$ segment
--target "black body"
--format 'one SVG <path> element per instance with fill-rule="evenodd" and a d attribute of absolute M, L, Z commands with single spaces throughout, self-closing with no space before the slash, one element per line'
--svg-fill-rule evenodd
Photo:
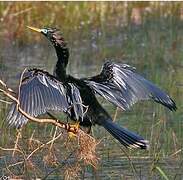
<path fill-rule="evenodd" d="M 45 71 L 37 69 L 28 70 L 25 74 L 20 91 L 20 105 L 26 112 L 33 116 L 37 116 L 50 110 L 57 111 L 62 111 L 68 114 L 69 117 L 73 120 L 79 120 L 81 125 L 90 126 L 95 124 L 103 126 L 110 134 L 126 147 L 134 148 L 138 147 L 145 150 L 148 146 L 148 142 L 138 135 L 126 129 L 121 127 L 112 121 L 111 117 L 99 103 L 95 95 L 97 93 L 117 106 L 124 110 L 129 109 L 131 105 L 140 100 L 152 99 L 157 102 L 162 104 L 172 110 L 176 110 L 176 106 L 173 100 L 156 86 L 135 72 L 135 69 L 125 64 L 120 64 L 109 62 L 105 63 L 101 72 L 99 75 L 93 77 L 81 79 L 77 79 L 71 76 L 66 74 L 66 67 L 68 63 L 69 55 L 69 50 L 60 32 L 57 29 L 45 28 L 39 31 L 46 36 L 52 43 L 55 48 L 57 54 L 58 60 L 52 75 Z M 13 104 L 8 115 L 7 120 L 10 125 L 14 125 L 18 128 L 26 124 L 28 120 L 15 110 L 17 105 Z"/>

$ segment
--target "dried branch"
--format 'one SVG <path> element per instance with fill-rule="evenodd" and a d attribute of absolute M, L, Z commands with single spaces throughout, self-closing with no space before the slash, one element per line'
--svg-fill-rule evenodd
<path fill-rule="evenodd" d="M 43 180 L 47 179 L 48 175 L 49 176 L 56 171 L 61 168 L 64 167 L 69 159 L 70 157 L 71 159 L 72 155 L 76 153 L 76 150 L 74 150 L 61 162 L 58 166 L 58 167 L 52 170 L 47 174 L 45 175 L 46 176 L 41 179 Z"/>
<path fill-rule="evenodd" d="M 0 98 L 0 102 L 8 104 L 11 104 L 11 102 L 1 99 Z"/>
<path fill-rule="evenodd" d="M 24 154 L 21 150 L 13 148 L 6 148 L 0 147 L 0 150 L 5 151 L 15 151 L 19 152 L 19 153 L 24 155 Z"/>
<path fill-rule="evenodd" d="M 18 145 L 19 138 L 21 138 L 21 130 L 22 129 L 18 130 L 17 137 L 15 143 L 14 149 L 16 149 L 17 149 Z M 12 156 L 13 158 L 15 154 L 15 150 L 14 150 L 12 154 Z"/>
<path fill-rule="evenodd" d="M 29 159 L 38 151 L 44 147 L 49 144 L 51 144 L 50 148 L 49 149 L 53 146 L 54 141 L 55 141 L 64 133 L 60 133 L 60 134 L 56 136 L 57 131 L 57 127 L 61 128 L 66 130 L 68 132 L 72 132 L 76 135 L 77 139 L 77 149 L 74 150 L 76 159 L 74 164 L 76 165 L 72 172 L 73 174 L 77 175 L 80 170 L 80 165 L 79 165 L 82 161 L 86 165 L 90 164 L 91 165 L 96 168 L 99 159 L 97 156 L 96 151 L 96 147 L 99 143 L 92 137 L 88 134 L 87 134 L 83 131 L 81 129 L 77 130 L 71 125 L 69 123 L 65 123 L 58 121 L 58 119 L 52 117 L 49 119 L 47 118 L 41 119 L 34 117 L 33 117 L 28 114 L 20 107 L 19 96 L 17 98 L 14 96 L 14 92 L 12 89 L 8 88 L 6 84 L 1 80 L 0 79 L 0 83 L 4 89 L 0 89 L 0 93 L 1 92 L 6 96 L 16 103 L 17 107 L 17 111 L 18 111 L 28 119 L 31 121 L 39 123 L 48 123 L 53 125 L 56 126 L 56 129 L 53 138 L 49 141 L 43 144 L 42 144 L 35 149 L 34 149 L 26 158 L 24 154 L 24 161 L 21 161 L 7 167 L 17 166 L 15 165 L 17 165 L 28 162 Z M 18 135 L 15 144 L 15 148 L 10 150 L 14 151 L 13 152 L 13 156 L 15 152 L 16 151 L 21 152 L 21 150 L 17 149 L 18 147 L 19 133 Z M 24 72 L 26 71 L 26 69 L 22 72 L 21 77 L 19 83 L 19 93 L 17 94 L 20 94 L 20 90 Z M 88 108 L 89 107 L 82 105 L 87 109 L 84 113 L 85 114 L 87 110 Z M 64 173 L 68 175 L 66 176 L 69 176 L 68 171 Z"/>
<path fill-rule="evenodd" d="M 25 68 L 21 75 L 21 77 L 19 83 L 19 89 L 18 98 L 15 97 L 10 93 L 15 92 L 13 90 L 7 87 L 6 83 L 5 83 L 1 80 L 0 79 L 0 83 L 4 88 L 5 89 L 0 89 L 0 93 L 1 92 L 6 96 L 8 97 L 17 104 L 17 110 L 22 114 L 28 119 L 34 122 L 43 123 L 49 123 L 56 126 L 67 130 L 68 131 L 72 132 L 76 134 L 77 133 L 76 129 L 69 125 L 71 124 L 67 123 L 67 124 L 61 122 L 56 119 L 49 119 L 47 118 L 41 119 L 33 117 L 28 114 L 20 107 L 19 96 L 20 92 L 20 88 L 22 83 L 23 76 L 26 70 L 26 68 Z M 88 107 L 84 105 L 81 106 L 83 106 L 87 109 L 86 110 L 84 113 L 86 113 L 86 112 Z"/>
<path fill-rule="evenodd" d="M 48 141 L 48 142 L 41 145 L 35 149 L 27 156 L 26 160 L 27 160 L 35 153 L 39 150 L 43 148 L 45 146 L 51 144 L 59 138 L 62 137 L 60 136 L 64 134 L 62 133 L 59 134 L 59 135 L 53 138 L 51 139 L 53 140 Z"/>
<path fill-rule="evenodd" d="M 117 121 L 116 120 L 119 108 L 117 106 L 115 112 L 115 113 L 113 117 L 113 122 Z"/>
<path fill-rule="evenodd" d="M 53 146 L 57 132 L 58 128 L 57 130 L 58 127 L 56 126 L 55 130 L 51 144 L 49 148 L 50 153 L 51 151 L 51 150 Z M 61 134 L 62 134 L 62 133 L 61 132 Z"/>
<path fill-rule="evenodd" d="M 0 84 L 3 88 L 4 89 L 0 89 L 0 93 L 1 92 L 6 96 L 16 103 L 17 111 L 18 111 L 28 119 L 31 121 L 39 123 L 48 123 L 53 125 L 57 127 L 56 128 L 53 136 L 51 140 L 45 143 L 40 145 L 36 148 L 26 157 L 24 153 L 19 149 L 18 148 L 18 142 L 21 135 L 21 132 L 19 131 L 16 139 L 14 148 L 12 149 L 5 149 L 13 151 L 12 156 L 14 156 L 16 151 L 23 154 L 23 160 L 7 166 L 6 169 L 11 173 L 12 173 L 9 168 L 12 167 L 22 164 L 24 165 L 24 169 L 28 165 L 31 157 L 37 152 L 41 149 L 50 144 L 49 153 L 48 155 L 43 158 L 44 162 L 48 163 L 52 162 L 57 164 L 57 159 L 55 155 L 51 153 L 51 150 L 54 142 L 63 135 L 63 133 L 57 134 L 58 127 L 64 129 L 68 132 L 71 132 L 75 134 L 77 138 L 77 144 L 76 148 L 54 171 L 64 166 L 66 166 L 65 170 L 65 174 L 64 172 L 66 178 L 73 177 L 78 177 L 81 170 L 81 164 L 83 163 L 86 165 L 92 165 L 95 169 L 96 167 L 99 159 L 97 156 L 96 151 L 96 147 L 99 143 L 92 137 L 91 136 L 80 129 L 79 130 L 77 129 L 73 126 L 68 123 L 64 123 L 59 121 L 55 118 L 52 115 L 50 119 L 47 118 L 41 119 L 34 117 L 33 117 L 28 114 L 20 107 L 20 103 L 19 98 L 22 81 L 24 73 L 26 69 L 22 72 L 21 77 L 19 83 L 18 93 L 18 97 L 15 97 L 15 94 L 13 90 L 7 87 L 6 83 L 5 83 L 1 80 L 0 79 Z M 73 155 L 74 155 L 75 159 L 72 165 L 67 164 L 67 160 Z M 83 117 L 86 112 L 87 112 L 88 108 L 88 107 L 81 104 L 85 109 L 84 113 L 83 111 Z M 53 171 L 48 174 L 45 177 L 49 176 Z M 1 150 L 6 150 L 4 149 L 0 147 Z M 50 161 L 50 159 L 52 160 L 54 161 Z"/>
<path fill-rule="evenodd" d="M 61 123 L 58 123 L 58 122 L 52 119 L 39 119 L 31 116 L 21 109 L 19 99 L 19 97 L 17 98 L 12 95 L 11 92 L 15 92 L 13 90 L 7 87 L 6 83 L 5 83 L 1 80 L 0 79 L 0 84 L 2 85 L 4 89 L 0 89 L 0 93 L 1 92 L 6 96 L 8 97 L 17 104 L 17 110 L 21 113 L 27 118 L 32 121 L 40 123 L 50 123 L 61 128 L 64 128 L 65 130 L 65 126 Z M 23 75 L 26 70 L 25 68 L 23 72 L 22 72 L 19 84 L 19 95 L 20 93 L 20 89 L 22 81 Z"/>
<path fill-rule="evenodd" d="M 28 119 L 34 122 L 41 123 L 49 123 L 64 129 L 68 129 L 67 128 L 66 126 L 68 126 L 64 123 L 59 122 L 53 119 L 41 119 L 33 117 L 28 114 L 23 110 L 21 109 L 20 104 L 17 98 L 16 98 L 11 94 L 9 93 L 11 92 L 5 91 L 7 90 L 0 89 L 0 90 L 4 95 L 8 97 L 17 104 L 17 110 L 22 114 Z M 6 89 L 8 90 L 10 88 Z"/>

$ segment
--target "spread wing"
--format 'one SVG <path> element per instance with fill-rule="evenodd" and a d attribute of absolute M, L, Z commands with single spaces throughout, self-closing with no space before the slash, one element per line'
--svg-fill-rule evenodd
<path fill-rule="evenodd" d="M 32 69 L 34 70 L 29 70 L 25 73 L 20 89 L 19 102 L 20 100 L 20 106 L 24 111 L 30 115 L 35 117 L 42 114 L 47 113 L 45 112 L 49 110 L 58 111 L 62 111 L 70 114 L 72 109 L 75 114 L 76 119 L 82 118 L 83 112 L 82 101 L 79 90 L 74 84 L 70 83 L 64 84 L 56 79 L 55 77 L 44 71 L 36 69 Z M 12 103 L 11 107 L 6 119 L 9 125 L 13 125 L 19 128 L 26 124 L 28 120 L 27 118 L 17 111 L 15 103 Z"/>
<path fill-rule="evenodd" d="M 129 66 L 125 64 L 118 64 L 110 62 L 106 62 L 104 65 L 100 74 L 96 76 L 86 79 L 85 80 L 86 83 L 97 93 L 102 96 L 106 99 L 114 104 L 124 110 L 128 109 L 135 103 L 140 100 L 145 100 L 152 99 L 157 102 L 162 104 L 167 107 L 171 110 L 176 110 L 176 106 L 174 101 L 167 94 L 161 90 L 155 85 L 140 75 L 135 72 L 135 68 Z"/>

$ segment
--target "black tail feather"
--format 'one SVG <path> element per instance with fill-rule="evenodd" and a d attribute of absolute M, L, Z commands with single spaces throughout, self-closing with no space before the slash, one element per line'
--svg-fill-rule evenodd
<path fill-rule="evenodd" d="M 145 140 L 140 136 L 126 129 L 121 127 L 112 121 L 110 120 L 104 120 L 101 125 L 115 138 L 122 144 L 126 147 L 129 148 L 135 148 L 148 149 L 149 145 L 147 140 Z"/>

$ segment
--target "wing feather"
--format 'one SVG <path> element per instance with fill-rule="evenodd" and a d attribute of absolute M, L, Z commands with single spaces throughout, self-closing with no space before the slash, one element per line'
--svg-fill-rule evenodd
<path fill-rule="evenodd" d="M 36 69 L 26 71 L 21 85 L 19 98 L 20 102 L 20 107 L 27 113 L 32 116 L 37 117 L 38 115 L 46 113 L 48 110 L 57 111 L 62 111 L 70 114 L 70 107 L 74 105 L 74 111 L 76 118 L 82 118 L 83 109 L 82 102 L 79 89 L 72 83 L 64 84 L 48 73 L 44 71 Z M 16 104 L 12 103 L 11 107 L 6 119 L 9 125 L 13 125 L 19 128 L 27 123 L 28 119 L 18 112 L 16 108 Z M 66 89 L 70 89 L 71 93 L 70 95 Z M 67 100 L 69 96 L 69 101 Z"/>
<path fill-rule="evenodd" d="M 167 107 L 171 110 L 176 110 L 176 105 L 174 101 L 170 98 L 171 97 L 161 90 L 155 85 L 140 75 L 135 72 L 135 68 L 128 66 L 130 65 L 123 64 L 119 64 L 110 62 L 106 62 L 108 63 L 105 63 L 100 74 L 96 76 L 86 79 L 85 80 L 86 83 L 97 93 L 102 96 L 106 99 L 122 109 L 125 110 L 129 109 L 133 104 L 140 100 L 145 100 L 152 99 L 157 102 Z"/>

